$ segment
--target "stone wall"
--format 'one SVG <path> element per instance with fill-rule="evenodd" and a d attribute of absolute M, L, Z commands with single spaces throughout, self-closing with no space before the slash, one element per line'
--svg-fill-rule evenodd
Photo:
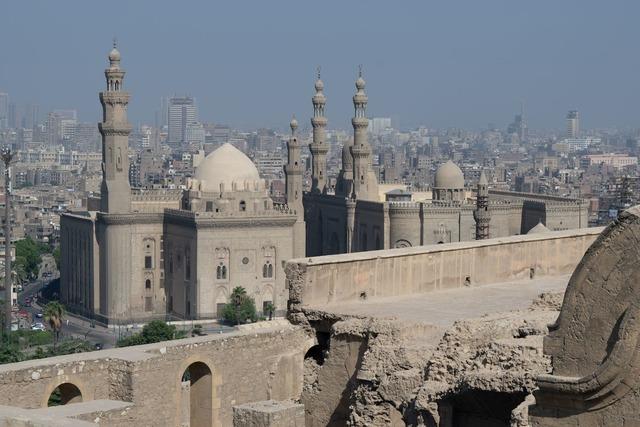
<path fill-rule="evenodd" d="M 586 229 L 552 232 L 526 236 L 515 236 L 477 241 L 368 252 L 290 260 L 286 265 L 291 307 L 294 313 L 301 306 L 319 306 L 338 302 L 355 301 L 362 298 L 383 297 L 416 294 L 471 285 L 479 285 L 517 280 L 539 275 L 558 275 L 571 273 L 587 249 L 603 228 Z"/>
<path fill-rule="evenodd" d="M 225 334 L 186 339 L 148 345 L 63 356 L 0 366 L 0 405 L 29 409 L 46 407 L 50 394 L 61 384 L 70 383 L 79 389 L 84 402 L 100 399 L 130 402 L 132 407 L 120 417 L 114 414 L 100 425 L 136 426 L 147 425 L 175 427 L 184 419 L 184 409 L 188 406 L 193 417 L 197 410 L 201 418 L 207 420 L 203 425 L 232 425 L 232 407 L 243 403 L 270 400 L 298 400 L 302 390 L 303 358 L 308 338 L 301 328 L 294 327 L 285 322 L 265 322 L 266 327 Z M 189 370 L 191 384 L 189 393 L 184 393 L 183 376 Z"/>

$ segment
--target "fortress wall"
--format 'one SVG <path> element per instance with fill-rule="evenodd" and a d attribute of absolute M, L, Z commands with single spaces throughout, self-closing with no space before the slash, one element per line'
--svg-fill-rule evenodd
<path fill-rule="evenodd" d="M 143 425 L 172 426 L 179 425 L 184 414 L 189 412 L 189 405 L 181 379 L 185 370 L 193 364 L 206 365 L 211 374 L 205 390 L 192 385 L 190 391 L 199 393 L 197 401 L 210 409 L 212 425 L 231 425 L 233 416 L 232 407 L 239 404 L 268 400 L 295 400 L 301 396 L 303 380 L 303 358 L 309 339 L 301 328 L 292 326 L 283 320 L 243 326 L 241 331 L 165 342 L 140 346 L 121 348 L 0 365 L 0 405 L 26 409 L 46 407 L 49 395 L 61 383 L 71 383 L 81 391 L 83 402 L 105 399 L 132 403 L 131 408 L 118 419 L 106 421 L 100 425 L 137 426 Z"/>
<path fill-rule="evenodd" d="M 365 296 L 369 298 L 406 295 L 460 287 L 467 285 L 482 285 L 524 279 L 532 274 L 536 276 L 571 274 L 587 249 L 600 233 L 603 228 L 589 228 L 528 235 L 523 235 L 475 241 L 368 252 L 295 259 L 288 262 L 286 267 L 292 312 L 296 312 L 296 305 L 315 306 L 348 301 L 356 301 Z"/>

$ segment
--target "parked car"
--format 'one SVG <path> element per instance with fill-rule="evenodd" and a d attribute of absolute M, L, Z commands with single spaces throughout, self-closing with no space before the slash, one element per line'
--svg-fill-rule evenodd
<path fill-rule="evenodd" d="M 36 312 L 36 317 L 40 319 L 43 318 L 43 314 L 42 312 L 38 312 L 37 314 Z"/>
<path fill-rule="evenodd" d="M 44 325 L 44 324 L 38 322 L 31 325 L 31 330 L 43 331 L 47 330 L 46 329 Z"/>
<path fill-rule="evenodd" d="M 94 347 L 96 351 L 97 350 L 102 350 L 103 346 L 102 343 L 95 343 Z"/>

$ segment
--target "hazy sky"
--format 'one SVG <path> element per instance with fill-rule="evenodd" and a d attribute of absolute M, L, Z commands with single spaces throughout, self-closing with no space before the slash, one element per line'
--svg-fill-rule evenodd
<path fill-rule="evenodd" d="M 310 116 L 316 65 L 321 64 L 327 102 L 328 127 L 349 127 L 357 66 L 363 64 L 371 115 L 397 117 L 403 128 L 414 126 L 481 128 L 490 123 L 506 126 L 524 98 L 530 127 L 563 128 L 567 109 L 579 109 L 584 127 L 639 127 L 640 110 L 640 2 L 589 0 L 470 0 L 466 1 L 390 0 L 255 1 L 73 0 L 3 0 L 0 6 L 0 91 L 7 91 L 16 103 L 36 102 L 42 105 L 41 117 L 50 108 L 77 108 L 82 120 L 98 121 L 100 109 L 97 92 L 103 88 L 103 72 L 113 36 L 117 37 L 127 75 L 124 86 L 131 92 L 130 121 L 152 123 L 161 96 L 186 93 L 197 97 L 201 120 L 247 127 L 286 126 L 293 112 L 304 125 Z"/>

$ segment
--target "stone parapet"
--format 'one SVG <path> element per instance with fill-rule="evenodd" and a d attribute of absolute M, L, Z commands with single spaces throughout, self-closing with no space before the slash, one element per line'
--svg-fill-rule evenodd
<path fill-rule="evenodd" d="M 368 298 L 396 296 L 430 292 L 438 290 L 462 287 L 469 284 L 480 285 L 512 281 L 535 276 L 570 274 L 587 249 L 601 232 L 603 228 L 589 228 L 545 233 L 536 235 L 523 235 L 466 242 L 364 252 L 289 260 L 286 265 L 287 281 L 290 294 L 291 315 L 295 316 L 296 310 L 304 306 L 314 306 L 358 300 L 364 295 Z"/>

